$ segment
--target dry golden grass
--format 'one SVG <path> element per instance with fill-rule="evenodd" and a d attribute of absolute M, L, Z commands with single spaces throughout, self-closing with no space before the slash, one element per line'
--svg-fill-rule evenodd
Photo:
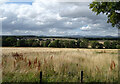
<path fill-rule="evenodd" d="M 6 81 L 7 81 L 4 74 L 11 73 L 19 73 L 23 74 L 32 72 L 33 73 L 36 75 L 37 74 L 41 71 L 43 72 L 43 77 L 48 76 L 47 74 L 51 75 L 50 76 L 49 78 L 49 81 L 62 81 L 64 80 L 59 78 L 57 77 L 62 75 L 63 79 L 65 77 L 66 81 L 79 81 L 80 71 L 83 70 L 84 72 L 84 81 L 88 82 L 93 81 L 103 81 L 101 82 L 110 81 L 116 81 L 118 77 L 117 78 L 118 66 L 118 50 L 116 49 L 83 49 L 59 48 L 18 48 L 11 48 L 7 47 L 9 48 L 2 48 L 3 64 L 3 80 Z M 55 80 L 54 80 L 51 78 L 50 77 L 54 77 L 53 76 L 57 79 Z M 70 77 L 71 77 L 72 75 L 72 79 L 67 78 Z M 16 79 L 15 81 L 17 81 Z"/>

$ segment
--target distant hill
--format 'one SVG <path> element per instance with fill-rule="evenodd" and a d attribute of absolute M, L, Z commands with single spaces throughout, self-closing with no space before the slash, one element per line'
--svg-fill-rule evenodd
<path fill-rule="evenodd" d="M 34 38 L 32 39 L 36 38 L 34 39 L 39 38 L 37 39 L 42 38 L 63 38 L 76 39 L 85 38 L 91 40 L 120 40 L 120 35 L 119 37 L 115 36 L 91 36 L 93 35 L 89 36 L 86 36 L 76 35 L 62 36 L 42 36 L 28 35 L 2 35 L 3 39 L 5 37 L 9 37 L 22 38 Z"/>

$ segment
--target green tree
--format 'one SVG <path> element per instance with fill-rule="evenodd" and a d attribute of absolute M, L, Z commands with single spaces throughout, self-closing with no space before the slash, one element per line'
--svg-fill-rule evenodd
<path fill-rule="evenodd" d="M 28 40 L 27 39 L 27 43 L 30 48 L 33 44 L 34 42 L 34 40 L 30 40 L 32 39 Z"/>
<path fill-rule="evenodd" d="M 11 46 L 16 46 L 17 39 L 13 37 L 8 37 L 4 39 L 3 40 L 2 42 L 4 46 L 8 46 L 13 47 Z"/>
<path fill-rule="evenodd" d="M 56 40 L 52 42 L 47 46 L 50 47 L 54 47 L 59 48 L 60 46 L 59 40 Z"/>
<path fill-rule="evenodd" d="M 24 40 L 18 40 L 17 43 L 17 47 L 26 47 L 26 41 Z"/>
<path fill-rule="evenodd" d="M 111 48 L 114 49 L 116 49 L 117 43 L 117 41 L 113 41 L 111 44 Z"/>
<path fill-rule="evenodd" d="M 32 45 L 32 47 L 39 47 L 40 46 L 38 41 L 34 41 Z"/>
<path fill-rule="evenodd" d="M 51 42 L 48 46 L 49 47 L 56 47 L 54 43 L 55 42 Z"/>
<path fill-rule="evenodd" d="M 116 48 L 119 49 L 120 49 L 120 45 L 116 45 Z"/>
<path fill-rule="evenodd" d="M 90 42 L 86 39 L 82 39 L 82 41 L 80 43 L 80 48 L 88 48 L 88 43 Z"/>
<path fill-rule="evenodd" d="M 2 37 L 0 37 L 0 47 L 2 47 Z"/>
<path fill-rule="evenodd" d="M 50 40 L 46 40 L 43 44 L 44 47 L 48 47 L 49 43 L 50 45 Z"/>
<path fill-rule="evenodd" d="M 6 38 L 3 37 L 2 40 L 2 46 L 4 47 L 5 46 L 6 48 L 7 44 Z"/>
<path fill-rule="evenodd" d="M 75 41 L 69 41 L 69 47 L 71 48 L 75 48 Z"/>
<path fill-rule="evenodd" d="M 61 40 L 59 42 L 61 48 L 65 48 L 64 42 L 65 41 Z"/>
<path fill-rule="evenodd" d="M 100 43 L 98 43 L 97 46 L 98 49 L 103 49 L 104 45 Z"/>
<path fill-rule="evenodd" d="M 44 47 L 44 41 L 40 41 L 40 47 Z"/>
<path fill-rule="evenodd" d="M 110 41 L 106 41 L 104 42 L 104 46 L 106 49 L 110 49 L 111 47 L 111 42 Z"/>
<path fill-rule="evenodd" d="M 90 9 L 92 9 L 93 12 L 96 12 L 97 15 L 101 13 L 106 14 L 108 18 L 107 24 L 108 23 L 112 23 L 113 28 L 115 26 L 118 28 L 120 28 L 120 1 L 118 2 L 93 2 L 89 5 Z"/>
<path fill-rule="evenodd" d="M 119 49 L 120 49 L 120 40 L 115 41 L 117 42 L 116 48 Z"/>
<path fill-rule="evenodd" d="M 77 41 L 77 48 L 81 47 L 80 46 L 80 44 L 81 40 L 79 38 Z"/>
<path fill-rule="evenodd" d="M 69 42 L 70 41 L 64 41 L 65 48 L 69 48 L 70 47 Z"/>
<path fill-rule="evenodd" d="M 100 43 L 97 41 L 92 41 L 91 44 L 92 49 L 93 48 L 97 48 L 97 45 Z"/>
<path fill-rule="evenodd" d="M 104 43 L 104 47 L 108 49 L 116 49 L 118 44 L 119 45 L 117 41 L 113 41 L 114 42 L 106 41 Z M 119 47 L 119 46 L 118 47 Z"/>

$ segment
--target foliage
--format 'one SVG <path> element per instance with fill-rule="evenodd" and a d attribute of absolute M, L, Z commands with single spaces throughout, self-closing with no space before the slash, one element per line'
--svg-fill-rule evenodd
<path fill-rule="evenodd" d="M 60 48 L 65 48 L 64 41 L 62 40 L 59 41 L 60 45 Z"/>
<path fill-rule="evenodd" d="M 32 45 L 32 47 L 39 47 L 40 45 L 38 41 L 36 42 L 34 41 Z"/>
<path fill-rule="evenodd" d="M 70 49 L 71 48 L 75 48 L 76 47 L 75 42 L 76 41 L 70 41 L 69 44 Z"/>
<path fill-rule="evenodd" d="M 111 48 L 111 42 L 109 41 L 105 41 L 104 43 L 104 47 L 108 49 Z"/>
<path fill-rule="evenodd" d="M 116 41 L 111 42 L 109 41 L 105 41 L 104 43 L 104 47 L 108 49 L 116 49 L 114 48 L 119 47 L 118 45 L 120 44 Z"/>
<path fill-rule="evenodd" d="M 34 42 L 34 40 L 27 40 L 27 43 L 29 47 L 33 47 L 32 46 Z"/>
<path fill-rule="evenodd" d="M 104 45 L 100 43 L 98 43 L 97 48 L 99 49 L 103 49 Z"/>
<path fill-rule="evenodd" d="M 117 43 L 118 42 L 115 41 L 111 42 L 111 48 L 114 49 L 116 48 L 117 44 Z"/>
<path fill-rule="evenodd" d="M 116 48 L 119 49 L 120 49 L 120 45 L 116 45 Z"/>
<path fill-rule="evenodd" d="M 50 47 L 57 47 L 55 48 L 60 47 L 60 45 L 59 40 L 56 40 L 52 42 L 47 46 Z"/>
<path fill-rule="evenodd" d="M 69 46 L 69 41 L 64 41 L 65 48 L 69 48 L 70 44 Z"/>
<path fill-rule="evenodd" d="M 79 38 L 77 41 L 77 46 L 79 49 L 80 45 L 81 40 Z"/>
<path fill-rule="evenodd" d="M 49 43 L 50 45 L 50 40 L 48 40 L 44 42 L 43 47 L 48 47 Z"/>
<path fill-rule="evenodd" d="M 16 46 L 19 47 L 25 47 L 26 45 L 26 41 L 24 40 L 19 40 L 18 39 L 17 44 Z"/>
<path fill-rule="evenodd" d="M 9 46 L 7 47 L 11 46 L 9 47 L 13 46 L 16 46 L 17 39 L 13 37 L 9 37 L 7 38 L 3 38 L 2 41 L 2 45 L 5 46 Z"/>
<path fill-rule="evenodd" d="M 86 39 L 82 39 L 82 41 L 80 43 L 80 48 L 88 48 L 88 43 L 90 42 Z"/>
<path fill-rule="evenodd" d="M 93 48 L 97 48 L 95 47 L 97 46 L 99 42 L 95 41 L 92 41 L 91 43 L 91 47 Z"/>
<path fill-rule="evenodd" d="M 89 6 L 91 7 L 89 8 L 93 10 L 92 11 L 97 13 L 97 15 L 101 13 L 106 14 L 108 18 L 107 24 L 108 23 L 112 23 L 113 28 L 115 26 L 119 28 L 120 28 L 120 1 L 118 2 L 92 2 Z"/>
<path fill-rule="evenodd" d="M 91 44 L 92 49 L 93 48 L 97 48 L 102 49 L 103 48 L 103 44 L 102 44 L 97 41 L 92 41 Z"/>
<path fill-rule="evenodd" d="M 44 41 L 41 41 L 40 43 L 40 47 L 44 47 Z"/>
<path fill-rule="evenodd" d="M 83 38 L 85 39 L 78 39 L 77 41 L 73 40 L 59 40 L 49 41 L 51 40 L 41 41 L 29 39 L 25 40 L 27 39 L 17 39 L 14 37 L 5 37 L 7 38 L 3 38 L 2 41 L 2 46 L 5 47 L 49 47 L 64 48 L 88 48 L 88 46 L 91 46 L 91 48 L 97 48 L 95 49 L 99 48 L 98 49 L 100 48 L 101 49 L 105 47 L 107 49 L 114 49 L 119 48 L 120 42 L 118 41 L 114 41 L 110 40 L 110 41 L 108 40 L 103 43 L 105 44 L 102 44 L 97 41 L 93 41 Z"/>

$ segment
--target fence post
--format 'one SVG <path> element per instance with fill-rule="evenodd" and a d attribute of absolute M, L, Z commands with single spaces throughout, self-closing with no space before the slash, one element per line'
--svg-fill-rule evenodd
<path fill-rule="evenodd" d="M 40 71 L 40 83 L 42 83 L 42 71 Z"/>
<path fill-rule="evenodd" d="M 81 83 L 83 83 L 83 71 L 81 71 Z"/>

